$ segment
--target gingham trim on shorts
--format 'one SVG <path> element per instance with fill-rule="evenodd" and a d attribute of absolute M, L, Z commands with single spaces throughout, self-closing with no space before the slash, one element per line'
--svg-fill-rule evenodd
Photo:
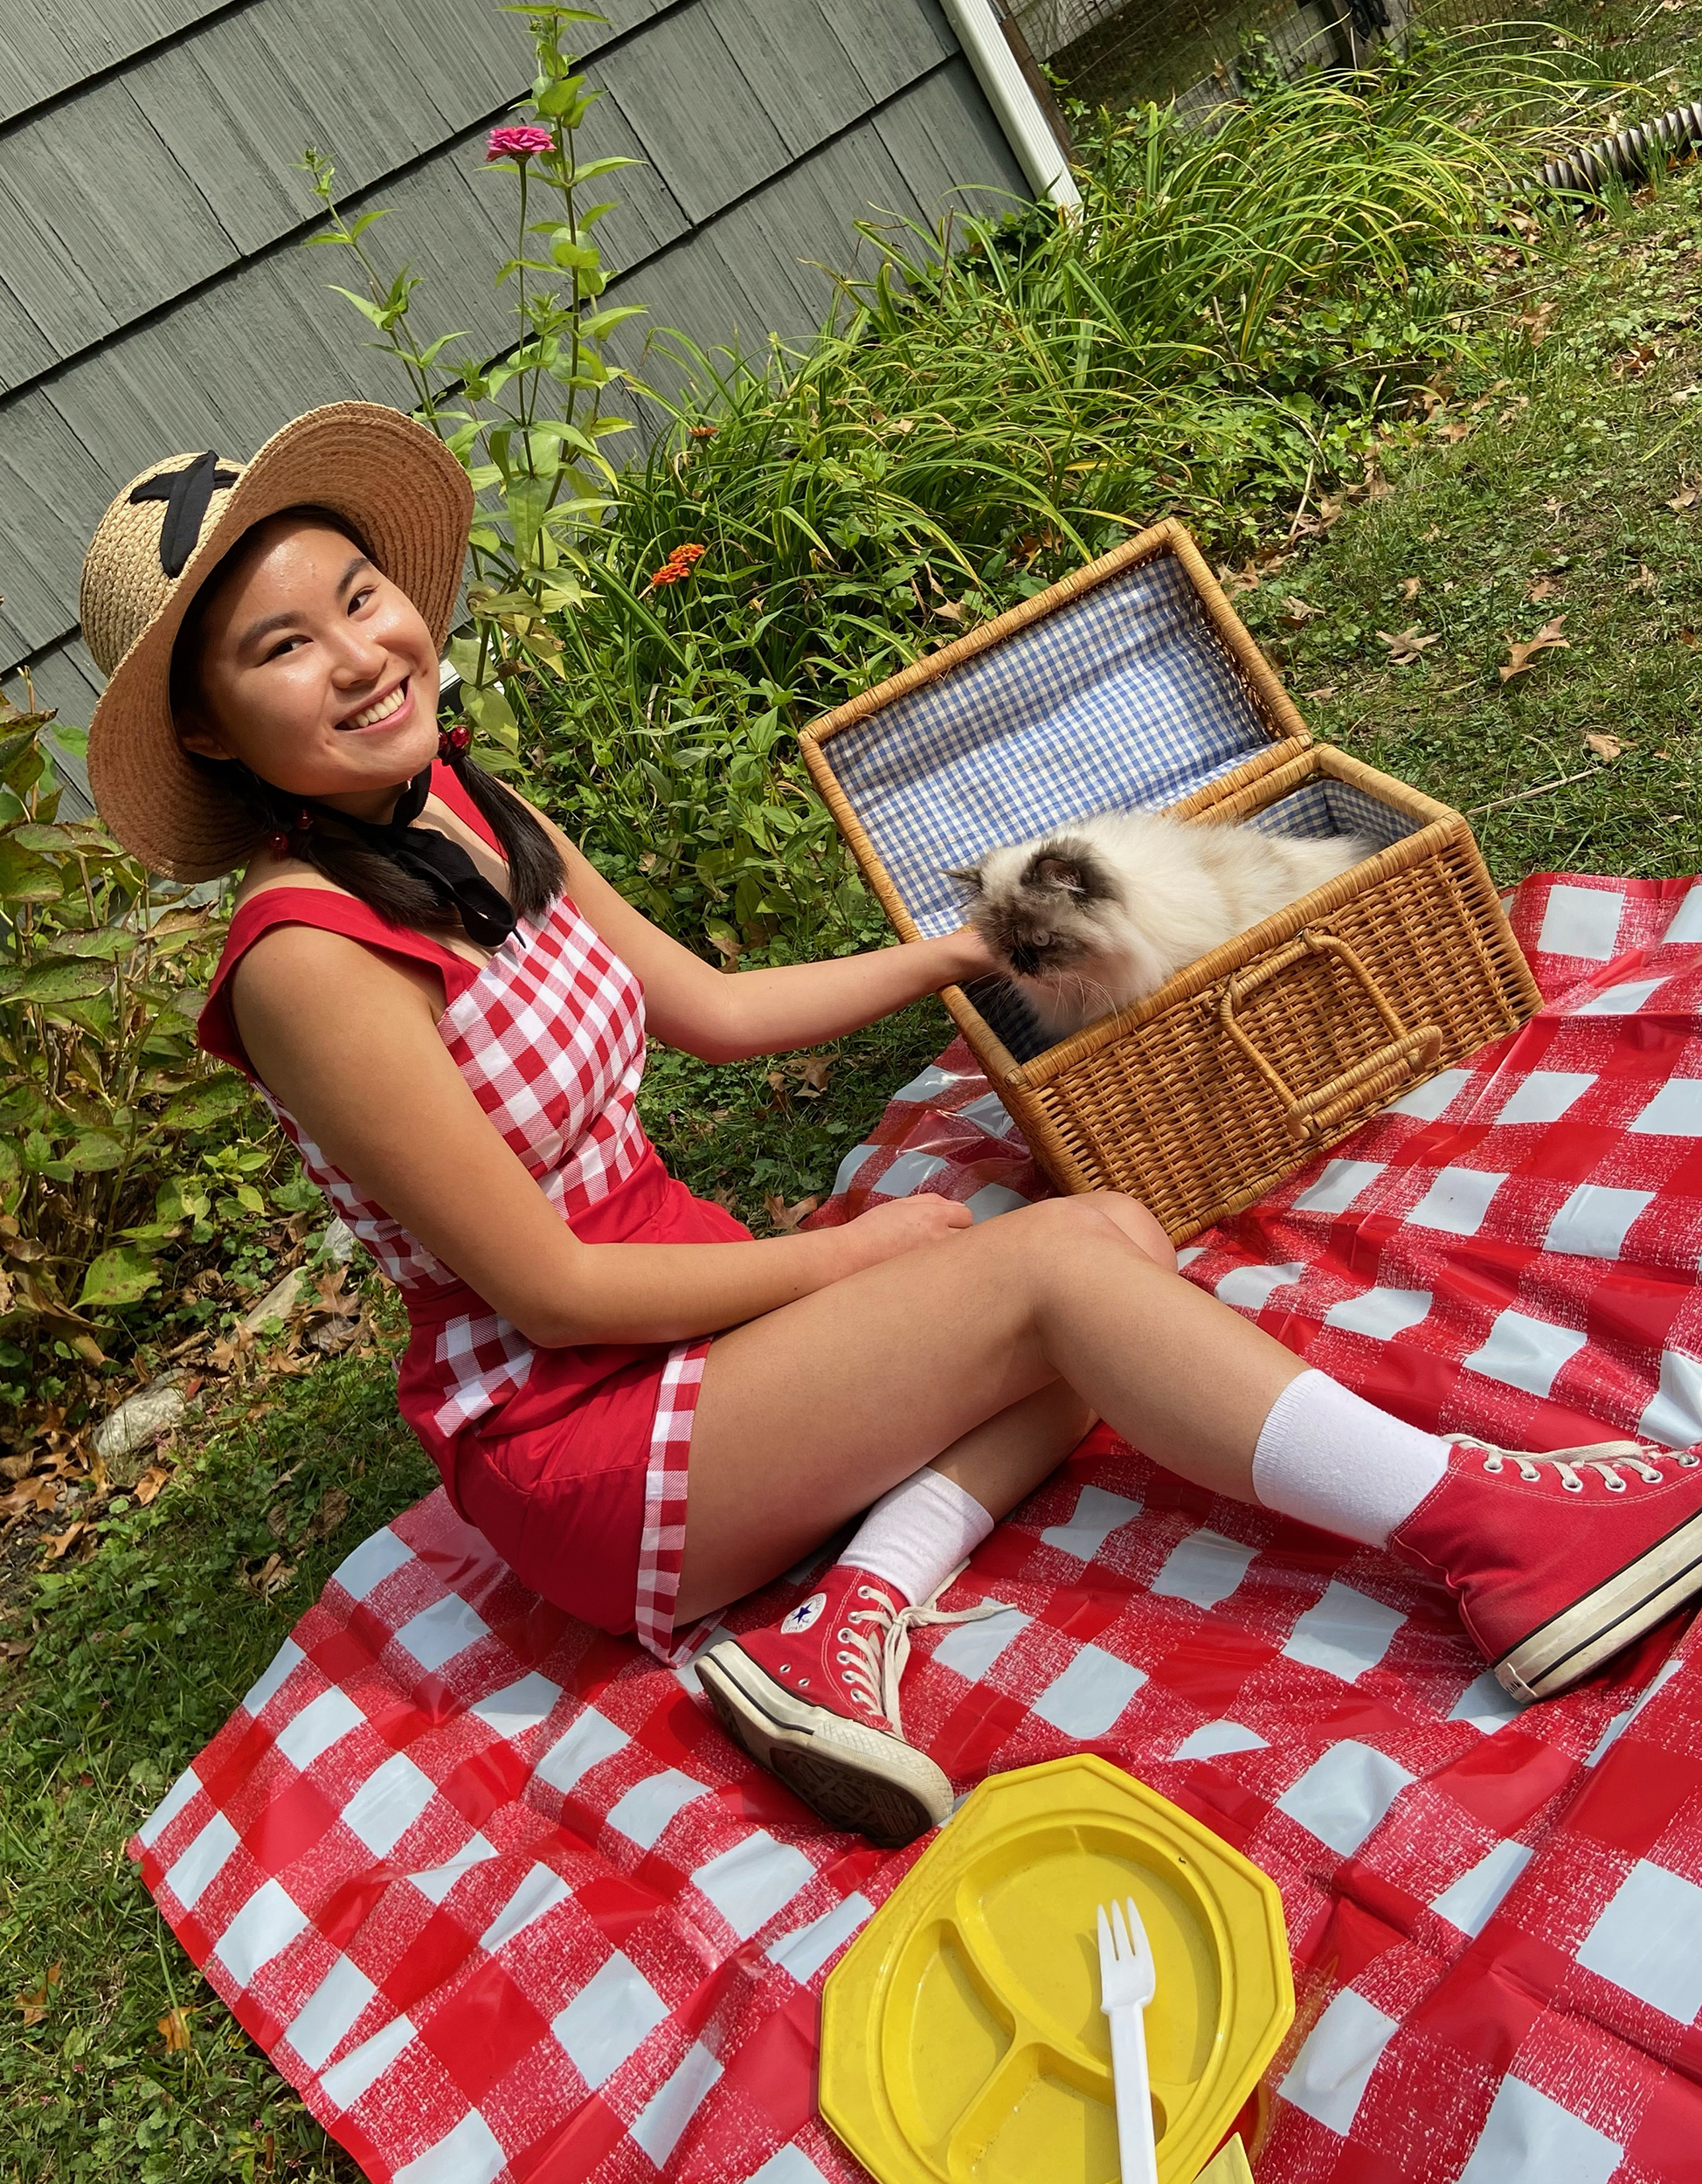
<path fill-rule="evenodd" d="M 637 1576 L 635 1635 L 648 1652 L 671 1666 L 688 1661 L 708 1635 L 713 1619 L 702 1619 L 682 1633 L 675 1631 L 674 1615 L 681 1569 L 687 1512 L 688 1467 L 692 1427 L 709 1343 L 707 1339 L 676 1345 L 669 1351 L 658 1392 L 646 1482 L 644 1517 Z"/>

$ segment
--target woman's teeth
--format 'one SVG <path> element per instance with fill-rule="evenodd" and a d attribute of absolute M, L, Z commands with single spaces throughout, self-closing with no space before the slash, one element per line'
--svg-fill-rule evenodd
<path fill-rule="evenodd" d="M 399 686 L 374 705 L 349 721 L 345 725 L 356 729 L 365 729 L 377 724 L 395 712 L 405 702 L 407 693 L 406 683 Z"/>

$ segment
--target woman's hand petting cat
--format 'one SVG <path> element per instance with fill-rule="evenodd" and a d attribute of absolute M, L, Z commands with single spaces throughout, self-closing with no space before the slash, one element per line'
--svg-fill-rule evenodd
<path fill-rule="evenodd" d="M 980 932 L 974 926 L 965 925 L 945 936 L 940 946 L 951 949 L 954 983 L 964 984 L 986 977 L 1007 975 L 1007 968 L 993 957 Z"/>
<path fill-rule="evenodd" d="M 953 1233 L 973 1226 L 967 1206 L 936 1194 L 923 1192 L 873 1206 L 844 1227 L 839 1233 L 849 1261 L 843 1271 L 849 1275 L 938 1241 Z"/>

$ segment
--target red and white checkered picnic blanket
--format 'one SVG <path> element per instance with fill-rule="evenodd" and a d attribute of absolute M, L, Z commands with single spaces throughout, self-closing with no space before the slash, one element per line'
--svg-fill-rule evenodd
<path fill-rule="evenodd" d="M 1678 2184 L 1702 2169 L 1702 1646 L 1669 1624 L 1590 1687 L 1520 1713 L 1500 1694 L 1439 1595 L 1387 1559 L 1183 1485 L 1101 1431 L 993 1533 L 959 1590 L 1009 1602 L 1007 1614 L 920 1638 L 904 1694 L 907 1726 L 958 1785 L 1086 1746 L 1129 1768 L 1257 1860 L 1283 1890 L 1300 1997 L 1296 2026 L 1273 2065 L 1256 2175 L 1272 2184 Z M 719 1735 L 690 1676 L 573 1622 L 524 1590 L 436 1493 L 359 1547 L 131 1848 L 174 1932 L 280 2070 L 373 2178 L 425 2184 L 666 2179 L 846 2184 L 863 2174 L 812 2112 L 817 1995 L 838 1953 L 914 1860 L 828 1831 Z M 1415 1420 L 1535 1447 L 1633 1431 L 1676 1445 L 1702 1440 L 1702 884 L 1545 877 L 1519 890 L 1512 914 L 1548 1001 L 1532 1025 L 1401 1103 L 1194 1248 L 1188 1275 L 1343 1379 Z M 891 1103 L 869 1145 L 848 1157 L 839 1218 L 871 1197 L 925 1186 L 994 1212 L 1045 1187 L 961 1046 Z M 767 1620 L 804 1590 L 801 1572 L 728 1616 L 735 1629 Z"/>

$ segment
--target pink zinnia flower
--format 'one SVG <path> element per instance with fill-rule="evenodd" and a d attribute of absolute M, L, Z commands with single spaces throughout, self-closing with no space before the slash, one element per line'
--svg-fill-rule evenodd
<path fill-rule="evenodd" d="M 548 152 L 553 149 L 553 136 L 547 129 L 528 125 L 515 125 L 495 128 L 490 132 L 488 142 L 487 163 L 492 163 L 506 156 L 522 159 Z"/>

